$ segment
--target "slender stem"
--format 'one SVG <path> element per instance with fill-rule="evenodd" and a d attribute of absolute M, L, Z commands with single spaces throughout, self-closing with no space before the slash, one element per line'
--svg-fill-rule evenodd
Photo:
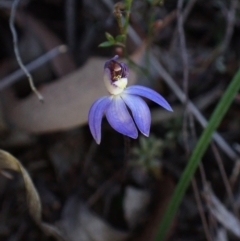
<path fill-rule="evenodd" d="M 123 29 L 124 29 L 124 32 L 126 35 L 128 26 L 129 25 L 130 13 L 132 2 L 132 0 L 125 0 L 125 4 L 126 14 L 125 21 Z"/>
<path fill-rule="evenodd" d="M 123 36 L 125 33 L 124 32 L 124 28 L 123 28 L 121 15 L 116 15 L 116 19 L 119 27 L 120 32 Z M 123 45 L 124 47 L 124 44 Z"/>
<path fill-rule="evenodd" d="M 67 42 L 72 54 L 74 54 L 74 52 L 76 45 L 76 0 L 67 0 L 66 3 L 65 7 L 66 25 L 66 32 Z"/>
<path fill-rule="evenodd" d="M 12 5 L 9 24 L 10 25 L 10 29 L 12 33 L 13 39 L 13 43 L 15 55 L 18 63 L 21 69 L 23 70 L 29 81 L 30 86 L 32 90 L 36 95 L 41 102 L 43 102 L 43 96 L 39 93 L 34 84 L 32 77 L 30 73 L 24 65 L 21 58 L 18 47 L 18 38 L 17 33 L 15 28 L 14 23 L 17 7 L 20 1 L 21 0 L 15 0 Z"/>
<path fill-rule="evenodd" d="M 240 217 L 239 216 L 238 208 L 235 202 L 233 194 L 230 183 L 225 170 L 222 159 L 218 150 L 215 144 L 213 142 L 211 145 L 213 153 L 214 153 L 216 161 L 220 171 L 220 173 L 222 177 L 228 197 L 228 198 L 231 203 L 234 213 L 236 217 Z"/>
<path fill-rule="evenodd" d="M 115 4 L 114 7 L 114 14 L 116 18 L 116 22 L 117 21 L 120 32 L 120 34 L 125 35 L 125 33 L 122 20 L 122 10 L 124 7 L 125 6 L 121 3 L 119 2 Z"/>
<path fill-rule="evenodd" d="M 125 48 L 126 44 L 127 32 L 129 23 L 130 13 L 132 2 L 132 0 L 125 0 L 124 3 L 125 4 L 119 3 L 115 4 L 114 9 L 115 16 L 119 27 L 120 33 L 121 35 L 125 36 L 122 41 L 123 46 L 124 54 L 125 58 L 127 56 L 126 47 Z M 121 11 L 123 8 L 126 13 L 125 19 L 123 16 Z"/>
<path fill-rule="evenodd" d="M 33 71 L 38 68 L 42 66 L 60 54 L 62 54 L 67 52 L 67 46 L 65 45 L 61 45 L 54 48 L 48 52 L 42 55 L 25 66 L 26 68 L 29 72 Z M 21 70 L 23 69 L 20 69 L 1 79 L 0 86 L 0 91 L 1 91 L 6 88 L 12 84 L 16 82 L 22 77 L 26 74 Z"/>
<path fill-rule="evenodd" d="M 124 136 L 124 164 L 127 165 L 130 157 L 130 138 L 128 136 Z"/>
<path fill-rule="evenodd" d="M 205 215 L 203 206 L 200 195 L 197 185 L 196 179 L 193 177 L 192 181 L 191 181 L 194 192 L 195 199 L 197 204 L 197 206 L 200 216 L 203 226 L 203 228 L 207 241 L 213 241 L 211 233 L 209 229 L 208 223 Z"/>

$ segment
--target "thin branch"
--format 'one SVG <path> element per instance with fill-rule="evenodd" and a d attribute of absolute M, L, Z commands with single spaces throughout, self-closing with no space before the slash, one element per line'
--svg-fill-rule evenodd
<path fill-rule="evenodd" d="M 124 164 L 127 165 L 128 165 L 130 156 L 131 146 L 131 141 L 129 137 L 125 136 L 124 137 Z"/>
<path fill-rule="evenodd" d="M 197 0 L 189 0 L 183 12 L 182 17 L 182 25 L 183 25 L 188 16 L 195 4 Z M 174 31 L 172 39 L 170 46 L 170 52 L 172 52 L 172 50 L 176 45 L 177 38 L 178 32 L 178 26 Z"/>
<path fill-rule="evenodd" d="M 226 20 L 227 18 L 226 24 L 226 28 L 225 35 L 222 42 L 217 46 L 216 47 L 207 58 L 203 61 L 203 66 L 202 64 L 201 70 L 204 69 L 204 70 L 208 68 L 212 62 L 214 62 L 218 56 L 225 53 L 230 43 L 230 41 L 232 37 L 235 23 L 236 13 L 237 6 L 238 0 L 231 0 L 230 7 L 230 9 L 228 10 L 222 7 L 223 16 L 224 15 L 226 15 Z"/>
<path fill-rule="evenodd" d="M 125 173 L 125 165 L 124 167 L 118 170 L 108 179 L 91 195 L 87 201 L 87 203 L 88 207 L 92 207 L 96 202 L 103 194 L 105 192 L 113 185 L 116 180 L 120 179 L 124 176 L 123 173 Z"/>
<path fill-rule="evenodd" d="M 233 195 L 230 183 L 227 176 L 221 157 L 217 148 L 213 142 L 211 145 L 211 146 L 217 162 L 220 172 L 221 175 L 223 180 L 228 197 L 229 201 L 230 201 L 233 208 L 234 214 L 237 216 L 235 217 L 239 217 L 238 209 L 236 205 L 235 204 Z"/>
<path fill-rule="evenodd" d="M 198 206 L 199 212 L 203 226 L 204 231 L 206 238 L 208 241 L 212 241 L 213 240 L 211 235 L 210 228 L 207 221 L 206 217 L 203 211 L 201 199 L 197 187 L 195 178 L 193 176 L 192 183 L 193 188 L 195 188 L 194 193 L 196 201 Z M 190 129 L 192 137 L 194 140 L 194 142 L 197 141 L 197 137 L 196 130 L 194 122 L 193 114 L 192 116 L 191 112 L 188 116 L 189 120 Z M 206 175 L 202 161 L 200 161 L 199 164 L 199 168 L 202 184 L 204 188 L 208 185 Z M 211 223 L 210 224 L 211 226 Z"/>
<path fill-rule="evenodd" d="M 209 220 L 208 224 L 206 220 L 203 220 L 206 218 L 205 215 L 200 213 L 200 217 L 201 217 L 205 234 L 206 237 L 209 241 L 209 238 L 212 239 L 211 233 L 213 233 L 213 231 L 216 226 L 216 220 L 210 212 L 209 219 Z M 204 167 L 202 163 L 202 161 L 200 161 L 199 164 L 199 169 L 202 185 L 204 190 L 208 185 L 208 183 Z M 193 116 L 191 113 L 189 116 L 189 122 L 191 133 L 193 137 L 194 141 L 197 141 L 197 137 L 195 125 Z M 202 217 L 203 215 L 204 217 L 204 218 Z"/>
<path fill-rule="evenodd" d="M 230 41 L 232 37 L 233 32 L 235 23 L 236 10 L 238 2 L 238 0 L 231 0 L 229 12 L 228 10 L 227 15 L 227 24 L 225 36 L 221 45 L 221 52 L 227 51 L 226 50 L 229 45 Z"/>
<path fill-rule="evenodd" d="M 188 80 L 189 72 L 188 63 L 188 59 L 186 47 L 186 43 L 184 31 L 183 26 L 183 13 L 182 15 L 183 0 L 178 0 L 177 9 L 177 21 L 178 31 L 180 42 L 180 48 L 183 65 L 183 90 L 185 94 L 186 97 L 185 104 L 187 104 L 188 98 Z M 186 155 L 188 156 L 190 152 L 188 146 L 188 132 L 187 127 L 188 117 L 189 113 L 187 107 L 184 112 L 183 121 L 183 127 L 182 125 L 183 132 L 183 136 L 185 140 L 184 142 L 185 142 L 186 149 L 188 154 Z"/>
<path fill-rule="evenodd" d="M 76 0 L 67 0 L 66 3 L 65 9 L 66 21 L 66 30 L 67 42 L 70 49 L 73 54 L 76 46 L 75 38 L 76 40 Z"/>
<path fill-rule="evenodd" d="M 190 2 L 189 0 L 184 10 L 183 15 L 183 23 L 184 23 L 188 16 L 195 4 L 197 0 L 191 0 Z"/>
<path fill-rule="evenodd" d="M 181 55 L 183 63 L 183 90 L 187 98 L 186 97 L 186 101 L 187 103 L 188 95 L 188 79 L 189 73 L 188 62 L 188 58 L 186 46 L 186 41 L 183 26 L 183 15 L 182 10 L 183 4 L 183 0 L 178 0 L 178 9 L 177 13 L 178 27 L 178 32 L 179 36 L 180 44 Z"/>
<path fill-rule="evenodd" d="M 164 81 L 175 94 L 182 103 L 184 104 L 186 100 L 186 96 L 185 95 L 178 85 L 177 85 L 173 79 L 157 60 L 155 56 L 151 53 L 151 63 L 154 68 L 162 78 Z M 230 158 L 235 161 L 239 159 L 238 155 L 235 152 L 229 145 L 221 136 L 221 135 L 216 132 L 213 135 L 213 139 L 215 140 L 218 145 L 226 154 Z M 187 106 L 188 108 L 194 116 L 203 127 L 206 127 L 208 124 L 207 120 L 203 116 L 201 113 L 191 101 L 188 101 Z"/>
<path fill-rule="evenodd" d="M 35 60 L 25 66 L 25 67 L 29 72 L 33 71 L 41 66 L 45 64 L 52 59 L 58 55 L 64 53 L 66 53 L 67 49 L 68 48 L 64 45 L 59 45 L 61 46 L 56 47 L 48 52 L 39 57 Z M 0 84 L 0 91 L 1 91 L 6 88 L 12 84 L 16 82 L 25 75 L 25 72 L 22 71 L 22 69 L 20 69 L 5 77 L 1 79 Z"/>
<path fill-rule="evenodd" d="M 213 239 L 209 229 L 207 220 L 205 216 L 203 207 L 199 192 L 196 182 L 196 179 L 193 177 L 192 181 L 191 181 L 194 192 L 194 194 L 198 209 L 203 226 L 204 232 L 207 240 L 209 241 L 213 241 Z"/>
<path fill-rule="evenodd" d="M 30 73 L 26 68 L 23 63 L 19 52 L 18 45 L 18 38 L 17 33 L 15 28 L 14 23 L 16 12 L 16 10 L 20 0 L 14 0 L 11 10 L 10 19 L 9 23 L 13 38 L 13 42 L 15 55 L 18 63 L 21 69 L 23 70 L 29 81 L 30 86 L 32 90 L 37 96 L 40 101 L 43 102 L 43 98 L 42 96 L 37 90 L 34 84 L 32 77 Z"/>
<path fill-rule="evenodd" d="M 96 152 L 98 146 L 94 140 L 92 141 L 85 158 L 84 161 L 82 170 L 80 176 L 80 177 L 82 181 L 85 177 L 86 178 L 88 168 L 90 167 L 91 162 L 93 159 L 94 155 Z"/>
<path fill-rule="evenodd" d="M 234 187 L 236 185 L 240 172 L 240 162 L 236 162 L 231 174 L 230 179 L 231 186 Z"/>

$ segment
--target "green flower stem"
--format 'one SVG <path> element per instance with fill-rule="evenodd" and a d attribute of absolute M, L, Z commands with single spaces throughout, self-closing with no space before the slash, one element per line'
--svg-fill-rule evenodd
<path fill-rule="evenodd" d="M 118 24 L 120 33 L 123 35 L 125 35 L 125 31 L 123 27 L 122 20 L 122 16 L 118 15 L 116 15 L 116 19 Z M 124 43 L 125 45 L 125 42 Z"/>
<path fill-rule="evenodd" d="M 169 229 L 173 219 L 180 205 L 185 193 L 196 170 L 198 166 L 200 161 L 204 154 L 212 138 L 212 135 L 219 125 L 233 100 L 240 88 L 240 69 L 239 69 L 232 80 L 225 92 L 214 111 L 211 117 L 207 126 L 203 132 L 199 140 L 196 145 L 184 171 L 176 187 L 163 217 L 162 221 L 159 226 L 158 231 L 156 235 L 155 241 L 163 241 Z"/>

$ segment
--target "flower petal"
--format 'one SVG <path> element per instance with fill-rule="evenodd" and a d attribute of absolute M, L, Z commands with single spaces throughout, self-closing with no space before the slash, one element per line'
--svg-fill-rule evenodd
<path fill-rule="evenodd" d="M 142 133 L 143 134 L 148 137 L 149 135 L 151 119 L 150 111 L 148 106 L 147 105 L 144 100 L 139 97 L 135 95 L 122 94 L 121 96 L 124 101 L 131 111 L 135 121 L 139 129 Z"/>
<path fill-rule="evenodd" d="M 128 94 L 137 95 L 148 98 L 149 99 L 158 104 L 169 111 L 173 111 L 172 109 L 166 100 L 159 94 L 155 91 L 149 88 L 142 86 L 137 85 L 133 85 L 133 86 L 128 87 L 124 90 L 124 94 Z"/>
<path fill-rule="evenodd" d="M 115 96 L 112 101 L 106 112 L 106 117 L 110 125 L 117 131 L 124 135 L 126 135 L 132 138 L 136 139 L 138 136 L 138 132 L 131 116 L 130 115 L 124 102 L 121 98 L 120 96 Z"/>
<path fill-rule="evenodd" d="M 111 102 L 112 100 L 112 98 L 108 97 L 105 96 L 95 101 L 91 107 L 89 111 L 88 118 L 89 125 L 92 135 L 97 143 L 98 144 L 100 144 L 101 140 L 101 125 L 103 116 L 107 108 Z"/>

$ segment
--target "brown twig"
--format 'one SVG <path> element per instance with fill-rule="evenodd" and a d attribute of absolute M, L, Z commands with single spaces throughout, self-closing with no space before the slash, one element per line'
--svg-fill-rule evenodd
<path fill-rule="evenodd" d="M 92 160 L 94 155 L 96 152 L 98 146 L 94 140 L 93 140 L 90 146 L 86 156 L 84 162 L 83 168 L 81 173 L 80 178 L 84 178 L 86 176 L 89 165 L 90 167 L 91 160 Z"/>
<path fill-rule="evenodd" d="M 216 230 L 216 220 L 212 214 L 210 212 L 209 221 L 209 225 L 206 225 L 205 220 L 201 217 L 205 233 L 205 234 L 207 238 L 211 237 L 210 234 L 213 233 L 214 227 Z M 208 183 L 205 171 L 202 162 L 200 162 L 199 165 L 199 169 L 202 183 L 204 191 L 208 186 Z M 197 140 L 196 129 L 194 124 L 194 120 L 192 115 L 189 115 L 190 121 L 189 120 L 191 132 L 194 139 Z M 204 215 L 203 215 L 204 217 L 206 216 Z M 208 203 L 207 204 L 208 206 Z"/>
<path fill-rule="evenodd" d="M 182 23 L 183 25 L 188 16 L 195 4 L 197 0 L 189 0 L 183 12 L 182 17 Z M 178 34 L 178 27 L 177 27 L 174 32 L 173 35 L 172 40 L 170 46 L 170 51 L 171 53 L 173 49 L 176 45 Z"/>
<path fill-rule="evenodd" d="M 189 72 L 188 63 L 188 59 L 186 47 L 186 43 L 184 31 L 183 26 L 183 13 L 182 15 L 183 0 L 178 0 L 177 9 L 177 19 L 178 31 L 180 42 L 180 48 L 183 65 L 183 90 L 186 97 L 185 102 L 186 107 L 187 107 L 188 97 L 188 80 Z M 187 127 L 188 113 L 188 109 L 186 108 L 184 112 L 183 121 L 183 136 L 185 140 L 185 147 L 187 151 L 188 155 L 186 156 L 189 156 L 190 152 L 188 145 L 188 134 Z"/>
<path fill-rule="evenodd" d="M 198 189 L 196 182 L 196 179 L 193 177 L 192 181 L 191 181 L 194 192 L 194 194 L 198 209 L 203 226 L 203 227 L 205 233 L 206 239 L 209 241 L 213 241 L 212 234 L 211 236 L 210 230 L 208 226 L 208 223 L 204 213 L 204 211 L 202 203 Z"/>
<path fill-rule="evenodd" d="M 41 102 L 43 102 L 43 98 L 42 96 L 37 90 L 34 84 L 32 77 L 30 73 L 24 65 L 21 58 L 18 47 L 18 38 L 17 33 L 15 28 L 14 23 L 16 12 L 17 7 L 20 1 L 21 0 L 14 0 L 13 4 L 12 5 L 10 16 L 10 20 L 9 23 L 13 38 L 13 43 L 16 59 L 21 69 L 23 70 L 29 81 L 30 86 L 32 90 L 36 95 Z"/>
<path fill-rule="evenodd" d="M 70 49 L 73 54 L 76 46 L 76 13 L 76 0 L 67 0 L 66 3 L 65 9 L 66 23 L 66 32 L 67 42 Z"/>
<path fill-rule="evenodd" d="M 178 24 L 177 23 L 178 28 L 178 32 L 179 36 L 180 44 L 181 55 L 183 63 L 183 90 L 185 94 L 186 98 L 186 103 L 188 100 L 188 81 L 189 73 L 188 62 L 188 58 L 186 46 L 186 41 L 183 26 L 183 15 L 182 10 L 183 4 L 183 0 L 178 0 L 178 3 L 177 8 L 178 8 L 177 12 L 177 16 Z"/>
<path fill-rule="evenodd" d="M 185 96 L 185 106 L 186 106 L 183 119 L 183 134 L 186 152 L 188 157 L 190 155 L 190 151 L 188 143 L 189 138 L 187 126 L 188 126 L 188 119 L 189 121 L 191 133 L 195 141 L 197 138 L 194 123 L 194 121 L 192 117 L 192 114 L 188 112 L 187 104 L 188 102 L 188 81 L 189 73 L 188 62 L 188 58 L 186 46 L 186 42 L 183 25 L 183 15 L 182 10 L 183 4 L 183 0 L 178 0 L 177 11 L 177 22 L 180 45 L 180 48 L 183 65 L 183 89 Z M 206 238 L 208 241 L 212 241 L 213 240 L 210 231 L 206 217 L 204 213 L 202 202 L 200 197 L 198 188 L 197 186 L 195 177 L 193 177 L 191 181 L 192 186 L 196 202 L 203 227 Z M 207 182 L 205 173 L 204 168 L 201 162 L 200 163 L 199 168 L 202 180 L 203 186 L 207 185 Z"/>
<path fill-rule="evenodd" d="M 181 116 L 184 111 L 185 107 L 181 104 L 174 104 L 176 105 L 172 105 L 172 110 L 173 108 L 174 112 L 166 112 L 165 110 L 159 109 L 153 109 L 151 112 L 152 125 L 157 124 L 162 121 L 167 121 L 167 120 L 175 118 Z M 218 86 L 208 92 L 204 93 L 204 95 L 200 96 L 195 99 L 193 99 L 193 101 L 197 108 L 201 111 L 205 110 L 207 108 L 212 104 L 218 100 L 221 95 L 221 93 L 220 86 Z"/>
<path fill-rule="evenodd" d="M 195 177 L 193 177 L 191 181 L 191 184 L 192 186 L 195 199 L 199 213 L 202 223 L 204 231 L 206 238 L 209 241 L 213 241 L 206 217 L 204 213 L 202 202 L 200 197 L 198 188 L 197 186 Z M 188 143 L 188 136 L 187 126 L 188 120 L 189 118 L 190 129 L 194 140 L 196 140 L 196 133 L 194 123 L 194 121 L 192 117 L 192 114 L 190 113 L 185 112 L 185 120 L 183 123 L 184 129 L 183 133 L 184 137 L 184 142 L 185 148 L 187 155 L 188 158 L 190 154 L 190 149 Z M 207 185 L 207 181 L 205 173 L 204 168 L 201 162 L 200 161 L 199 168 L 202 182 L 204 187 Z"/>
<path fill-rule="evenodd" d="M 235 23 L 236 10 L 237 8 L 238 0 L 231 0 L 230 7 L 229 11 L 227 11 L 227 23 L 225 35 L 221 45 L 221 53 L 225 52 L 226 51 L 232 37 Z"/>
<path fill-rule="evenodd" d="M 231 186 L 226 173 L 224 167 L 221 157 L 217 148 L 213 142 L 211 145 L 211 147 L 215 156 L 215 158 L 217 162 L 220 172 L 221 175 L 225 186 L 229 201 L 230 201 L 233 208 L 234 214 L 235 212 L 236 217 L 239 217 L 238 210 L 237 206 L 235 204 L 233 195 L 232 191 Z"/>
<path fill-rule="evenodd" d="M 168 73 L 162 66 L 154 55 L 151 52 L 150 57 L 150 58 L 152 66 L 158 73 L 161 76 L 164 81 L 175 94 L 182 103 L 185 103 L 186 97 L 182 90 L 179 87 Z M 238 156 L 235 152 L 223 138 L 216 131 L 213 135 L 213 138 L 216 142 L 226 154 L 230 158 L 235 161 L 238 160 Z M 208 123 L 201 113 L 191 101 L 188 101 L 187 106 L 188 104 L 188 108 L 194 116 L 203 127 L 206 127 Z"/>
<path fill-rule="evenodd" d="M 212 238 L 209 226 L 203 210 L 202 204 L 198 189 L 196 183 L 195 179 L 193 177 L 192 183 L 194 191 L 194 193 L 198 208 L 201 219 L 202 222 L 205 235 L 208 241 L 212 241 Z M 192 137 L 194 140 L 195 141 L 197 140 L 196 129 L 195 130 L 194 120 L 192 114 L 190 113 L 188 117 L 189 117 L 189 121 L 190 129 Z M 204 188 L 207 186 L 207 180 L 203 164 L 200 161 L 199 165 L 199 169 L 201 177 L 202 184 Z"/>
<path fill-rule="evenodd" d="M 236 163 L 231 174 L 230 179 L 231 186 L 234 187 L 236 183 L 240 173 L 240 162 L 236 162 Z"/>
<path fill-rule="evenodd" d="M 48 52 L 39 57 L 35 60 L 25 66 L 25 67 L 29 72 L 33 71 L 38 68 L 45 64 L 51 60 L 58 55 L 67 52 L 67 48 L 65 45 L 61 45 L 55 48 L 54 48 Z M 6 88 L 12 84 L 16 82 L 22 77 L 26 74 L 21 70 L 23 69 L 20 69 L 5 77 L 1 79 L 0 86 L 0 91 L 1 91 Z"/>
<path fill-rule="evenodd" d="M 127 166 L 129 161 L 130 155 L 130 142 L 131 142 L 130 138 L 124 135 L 124 152 L 125 150 L 124 157 L 124 165 Z"/>
<path fill-rule="evenodd" d="M 103 194 L 111 185 L 114 181 L 120 178 L 122 178 L 123 174 L 125 171 L 125 166 L 116 172 L 107 180 L 96 190 L 96 192 L 91 195 L 87 202 L 87 205 L 90 207 L 96 203 L 97 201 Z"/>
<path fill-rule="evenodd" d="M 200 71 L 204 70 L 210 66 L 212 62 L 216 60 L 217 57 L 225 53 L 228 47 L 233 34 L 234 27 L 235 23 L 235 19 L 236 11 L 238 0 L 231 0 L 230 6 L 230 10 L 222 9 L 222 12 L 226 13 L 226 19 L 227 19 L 225 35 L 221 44 L 216 47 L 207 58 L 205 58 L 201 67 L 199 70 Z"/>

